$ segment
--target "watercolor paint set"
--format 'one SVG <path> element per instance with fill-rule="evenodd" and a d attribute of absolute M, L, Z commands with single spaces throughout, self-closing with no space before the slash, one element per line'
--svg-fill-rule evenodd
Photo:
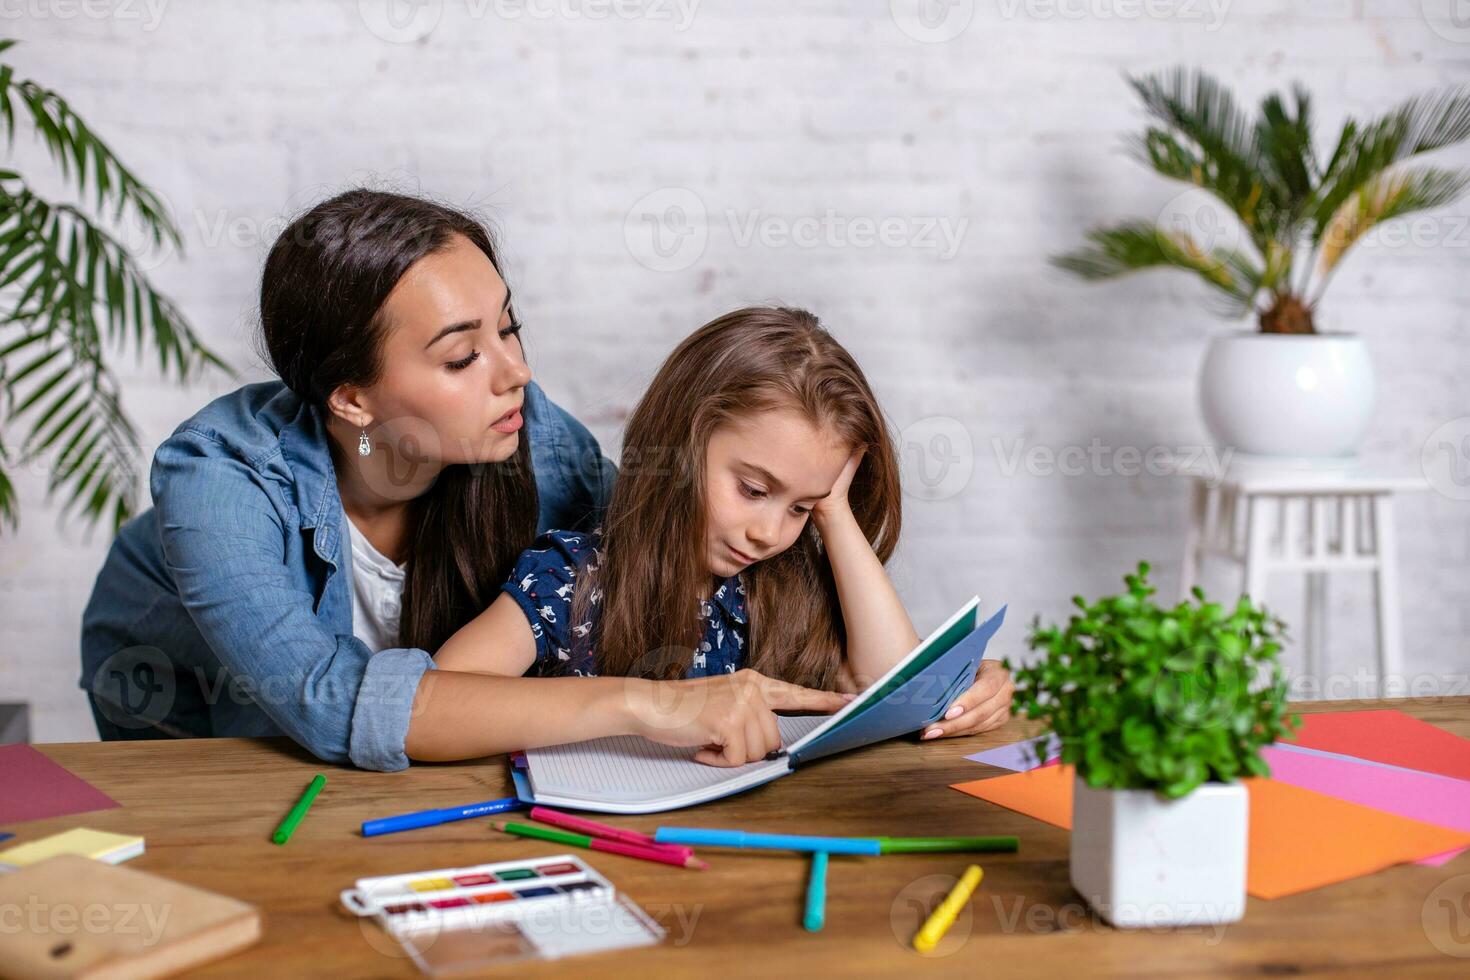
<path fill-rule="evenodd" d="M 561 855 L 359 879 L 339 896 L 344 907 L 357 916 L 375 918 L 387 934 L 396 939 L 421 970 L 428 974 L 450 973 L 518 959 L 547 959 L 655 944 L 663 939 L 665 930 L 595 870 L 573 854 Z"/>

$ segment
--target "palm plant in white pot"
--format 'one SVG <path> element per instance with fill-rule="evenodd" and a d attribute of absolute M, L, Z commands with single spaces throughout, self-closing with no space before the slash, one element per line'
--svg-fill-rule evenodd
<path fill-rule="evenodd" d="M 1034 626 L 1028 642 L 1045 655 L 1029 667 L 1007 664 L 1015 679 L 1014 705 L 1018 714 L 1043 721 L 1061 743 L 1061 763 L 1075 766 L 1070 870 L 1073 886 L 1106 920 L 1123 927 L 1228 923 L 1244 913 L 1247 865 L 1248 797 L 1242 777 L 1270 775 L 1259 749 L 1291 731 L 1285 677 L 1278 662 L 1282 624 L 1243 596 L 1233 608 L 1208 602 L 1197 587 L 1191 600 L 1166 609 L 1155 604 L 1146 562 L 1135 573 L 1125 576 L 1126 592 L 1090 603 L 1074 597 L 1078 609 L 1064 626 Z"/>
<path fill-rule="evenodd" d="M 1266 96 L 1251 119 L 1227 89 L 1203 71 L 1176 70 L 1128 79 L 1151 119 L 1144 133 L 1129 142 L 1134 155 L 1160 174 L 1212 195 L 1236 221 L 1225 237 L 1239 241 L 1217 244 L 1171 221 L 1133 221 L 1090 231 L 1087 246 L 1052 258 L 1055 265 L 1090 280 L 1108 279 L 1147 268 L 1177 268 L 1196 274 L 1213 291 L 1220 314 L 1235 320 L 1254 314 L 1257 329 L 1215 337 L 1206 356 L 1200 379 L 1201 410 L 1208 430 L 1219 444 L 1247 454 L 1310 457 L 1343 456 L 1355 453 L 1371 419 L 1374 394 L 1373 366 L 1359 336 L 1317 332 L 1319 302 L 1346 254 L 1372 230 L 1389 221 L 1452 202 L 1465 190 L 1470 172 L 1428 166 L 1404 167 L 1405 161 L 1470 138 L 1470 88 L 1413 97 L 1377 120 L 1345 120 L 1331 149 L 1321 154 L 1313 138 L 1311 97 L 1302 87 Z"/>

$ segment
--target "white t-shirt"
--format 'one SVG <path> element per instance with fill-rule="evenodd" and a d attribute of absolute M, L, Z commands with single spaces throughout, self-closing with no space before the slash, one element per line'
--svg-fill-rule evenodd
<path fill-rule="evenodd" d="M 344 512 L 344 518 L 351 539 L 353 578 L 353 635 L 362 640 L 373 653 L 400 646 L 398 635 L 400 622 L 402 593 L 406 576 L 406 564 L 396 564 L 376 550 Z"/>

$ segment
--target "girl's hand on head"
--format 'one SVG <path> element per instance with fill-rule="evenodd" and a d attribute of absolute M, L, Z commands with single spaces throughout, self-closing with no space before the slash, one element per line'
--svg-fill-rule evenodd
<path fill-rule="evenodd" d="M 975 683 L 954 701 L 944 719 L 926 729 L 921 738 L 927 740 L 936 738 L 979 734 L 999 727 L 1009 721 L 1014 685 L 1010 673 L 998 660 L 982 660 Z"/>
<path fill-rule="evenodd" d="M 858 449 L 849 458 L 827 497 L 813 504 L 812 517 L 820 522 L 834 515 L 850 510 L 848 493 L 855 474 L 865 454 L 865 449 Z"/>
<path fill-rule="evenodd" d="M 731 674 L 687 680 L 630 683 L 628 687 L 629 707 L 639 734 L 661 744 L 697 748 L 696 761 L 715 766 L 738 766 L 760 760 L 782 746 L 775 710 L 829 712 L 841 709 L 853 696 L 801 687 L 747 669 Z"/>

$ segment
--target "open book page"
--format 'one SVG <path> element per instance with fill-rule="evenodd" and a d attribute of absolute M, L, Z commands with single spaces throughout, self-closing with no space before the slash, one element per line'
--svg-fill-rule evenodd
<path fill-rule="evenodd" d="M 736 767 L 715 767 L 694 761 L 695 747 L 676 748 L 631 735 L 604 738 L 527 751 L 528 771 L 537 800 L 602 809 L 601 805 L 681 805 L 722 796 L 746 786 L 761 783 L 789 768 L 785 757 Z M 778 720 L 784 745 L 792 744 L 826 720 L 828 716 L 781 716 Z"/>

